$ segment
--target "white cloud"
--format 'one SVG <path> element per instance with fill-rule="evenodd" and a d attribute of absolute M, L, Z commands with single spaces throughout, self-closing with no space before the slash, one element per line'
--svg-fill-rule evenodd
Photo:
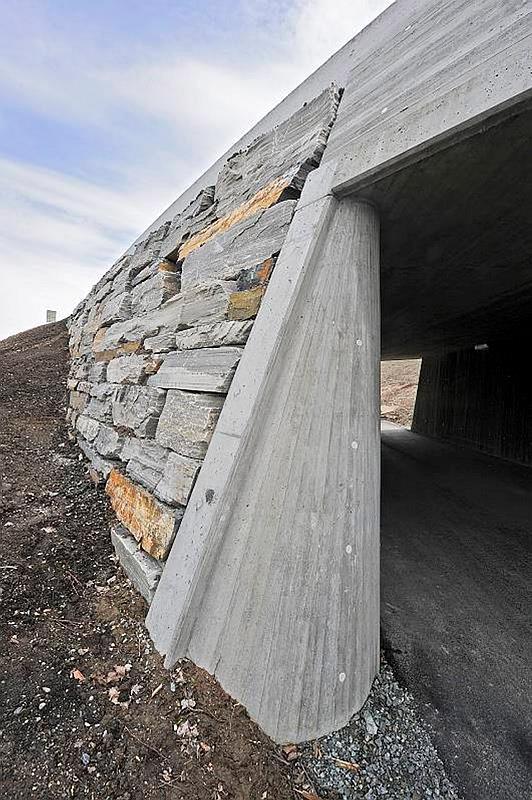
<path fill-rule="evenodd" d="M 308 71 L 315 69 L 325 60 L 367 25 L 390 4 L 392 0 L 296 0 L 289 17 L 292 41 L 295 60 Z"/>
<path fill-rule="evenodd" d="M 0 296 L 0 338 L 43 321 L 46 308 L 56 308 L 61 316 L 68 313 L 113 260 L 222 152 L 310 72 L 389 4 L 387 0 L 296 0 L 241 0 L 248 24 L 242 48 L 248 55 L 239 58 L 237 39 L 234 52 L 222 55 L 204 49 L 202 41 L 191 41 L 186 52 L 166 45 L 150 52 L 140 43 L 130 52 L 102 52 L 95 41 L 83 40 L 83 32 L 75 43 L 54 29 L 32 35 L 29 21 L 27 47 L 5 41 L 0 49 L 0 92 L 20 106 L 54 120 L 107 137 L 119 155 L 105 163 L 95 152 L 77 168 L 77 176 L 6 158 L 0 160 L 0 272 L 3 290 Z"/>

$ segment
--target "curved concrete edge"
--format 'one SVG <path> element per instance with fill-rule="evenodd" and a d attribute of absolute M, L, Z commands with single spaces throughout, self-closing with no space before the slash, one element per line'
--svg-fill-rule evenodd
<path fill-rule="evenodd" d="M 302 741 L 342 727 L 364 702 L 378 667 L 379 461 L 379 402 L 378 393 L 379 333 L 378 220 L 374 208 L 350 199 L 339 203 L 330 193 L 330 170 L 317 170 L 296 212 L 267 293 L 237 372 L 146 621 L 157 649 L 165 654 L 168 667 L 185 655 L 215 675 L 227 692 L 240 701 L 267 734 L 277 741 Z"/>

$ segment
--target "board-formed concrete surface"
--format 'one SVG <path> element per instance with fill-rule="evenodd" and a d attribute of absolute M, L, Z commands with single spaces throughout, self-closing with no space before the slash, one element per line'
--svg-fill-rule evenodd
<path fill-rule="evenodd" d="M 436 745 L 450 775 L 468 800 L 520 800 L 530 796 L 532 773 L 530 757 L 532 750 L 532 627 L 530 619 L 532 496 L 532 470 L 427 438 L 384 421 L 382 435 L 381 616 L 383 641 L 395 673 L 416 696 L 422 714 L 432 724 Z"/>

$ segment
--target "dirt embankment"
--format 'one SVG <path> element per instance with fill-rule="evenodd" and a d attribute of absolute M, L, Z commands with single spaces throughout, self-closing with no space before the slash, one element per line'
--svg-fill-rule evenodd
<path fill-rule="evenodd" d="M 37 328 L 0 343 L 0 451 L 1 465 L 0 533 L 0 796 L 11 800 L 79 798 L 133 800 L 142 798 L 202 800 L 286 800 L 294 797 L 293 786 L 305 787 L 304 776 L 288 764 L 281 749 L 274 746 L 207 674 L 188 663 L 168 674 L 144 630 L 145 605 L 118 570 L 110 544 L 108 511 L 104 496 L 87 481 L 79 452 L 68 440 L 64 422 L 67 367 L 67 334 L 63 322 Z"/>
<path fill-rule="evenodd" d="M 411 427 L 414 410 L 421 360 L 396 360 L 381 363 L 381 417 L 407 427 Z"/>

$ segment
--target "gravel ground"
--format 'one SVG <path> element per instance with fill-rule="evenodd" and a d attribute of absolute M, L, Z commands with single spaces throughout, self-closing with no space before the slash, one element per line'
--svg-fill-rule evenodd
<path fill-rule="evenodd" d="M 306 795 L 306 800 L 318 797 L 329 800 L 377 800 L 382 797 L 388 800 L 422 800 L 437 798 L 441 800 L 458 800 L 459 795 L 445 775 L 443 766 L 431 741 L 428 729 L 419 719 L 413 697 L 396 683 L 389 665 L 382 659 L 380 672 L 375 681 L 370 695 L 363 708 L 346 727 L 303 748 L 301 764 L 316 793 Z"/>

